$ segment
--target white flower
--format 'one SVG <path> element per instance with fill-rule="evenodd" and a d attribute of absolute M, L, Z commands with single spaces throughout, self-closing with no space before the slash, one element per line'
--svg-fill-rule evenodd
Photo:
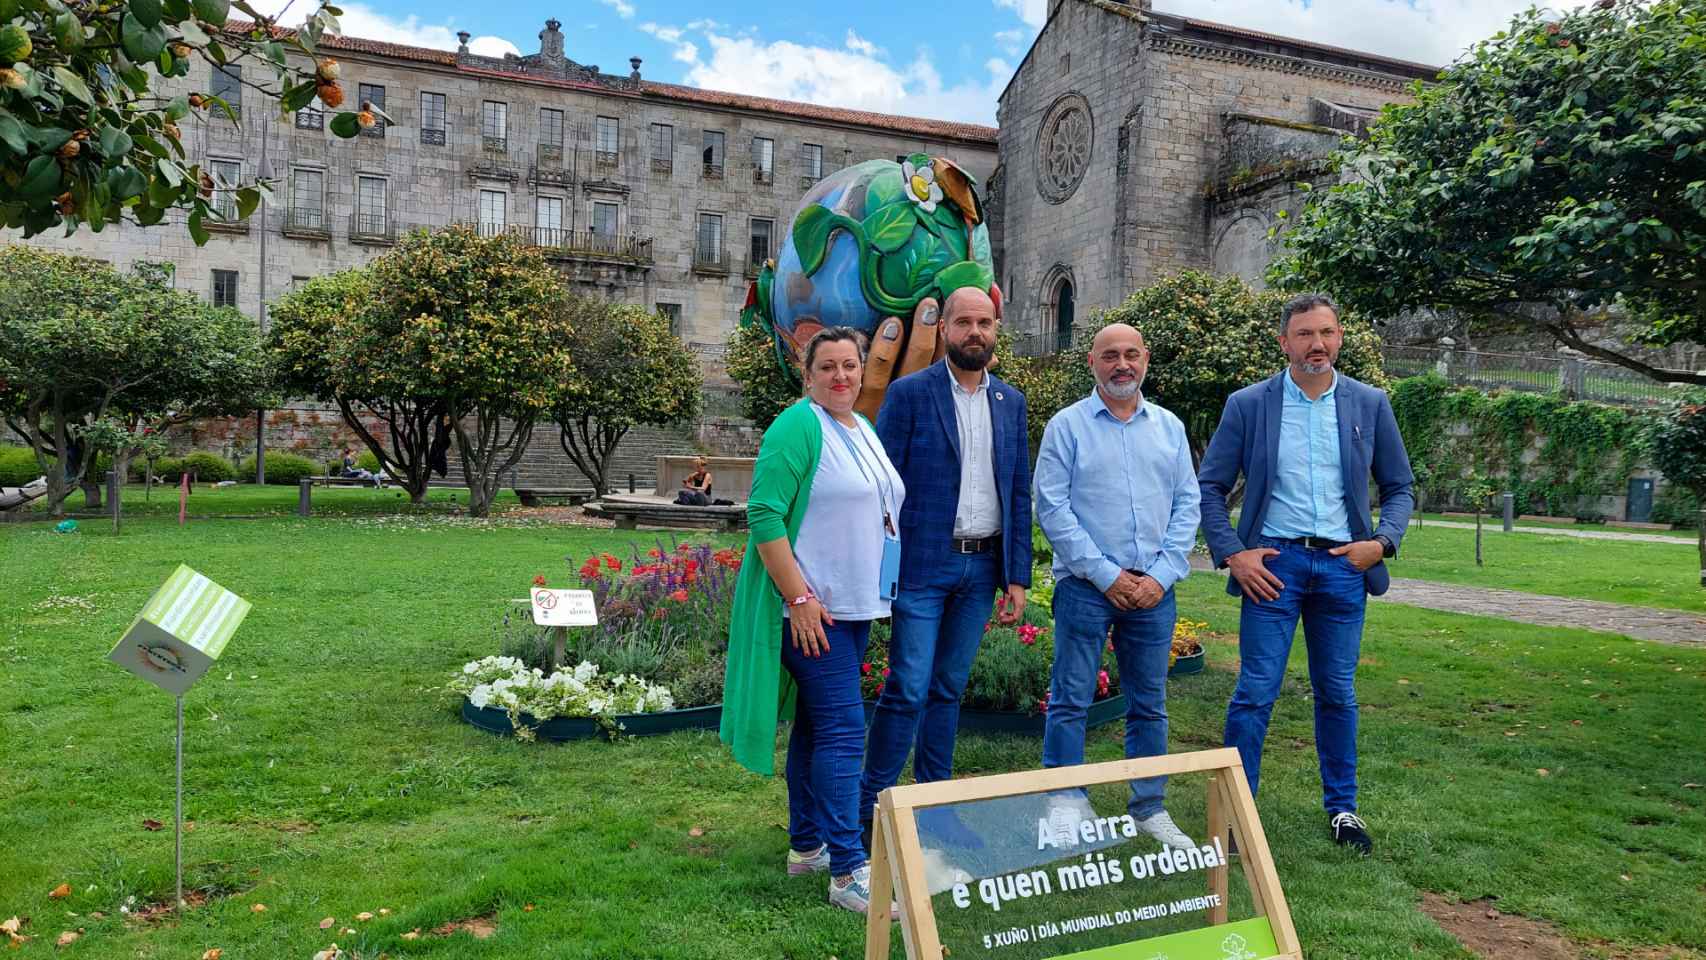
<path fill-rule="evenodd" d="M 945 198 L 942 189 L 936 182 L 932 160 L 916 168 L 909 159 L 902 161 L 903 186 L 907 197 L 927 213 L 934 213 L 937 205 Z"/>
<path fill-rule="evenodd" d="M 491 700 L 491 687 L 487 685 L 480 685 L 475 687 L 467 694 L 469 701 L 474 707 L 484 709 Z"/>

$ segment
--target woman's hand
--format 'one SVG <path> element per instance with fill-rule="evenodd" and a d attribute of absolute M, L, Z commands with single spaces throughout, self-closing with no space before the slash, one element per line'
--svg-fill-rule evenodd
<path fill-rule="evenodd" d="M 791 607 L 789 615 L 793 642 L 796 648 L 808 657 L 820 657 L 830 649 L 825 626 L 834 624 L 834 620 L 814 597 L 799 606 Z"/>

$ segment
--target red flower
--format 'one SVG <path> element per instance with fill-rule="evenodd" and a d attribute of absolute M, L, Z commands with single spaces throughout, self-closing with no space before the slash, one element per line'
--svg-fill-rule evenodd
<path fill-rule="evenodd" d="M 685 569 L 689 572 L 693 572 L 697 570 L 699 566 L 699 560 L 692 558 L 686 558 L 684 561 Z"/>
<path fill-rule="evenodd" d="M 532 582 L 535 586 L 542 587 L 546 587 L 546 578 L 542 575 L 535 575 Z"/>
<path fill-rule="evenodd" d="M 869 675 L 872 670 L 872 663 L 866 662 L 862 664 L 861 669 L 862 675 Z"/>
<path fill-rule="evenodd" d="M 694 548 L 689 544 L 683 543 L 677 545 L 677 553 L 687 553 L 689 552 Z"/>
<path fill-rule="evenodd" d="M 1038 701 L 1038 711 L 1046 714 L 1048 710 L 1051 692 L 1045 692 L 1044 697 Z"/>
<path fill-rule="evenodd" d="M 671 599 L 679 603 L 685 603 L 688 599 L 688 592 L 684 589 L 677 589 L 669 595 Z"/>
<path fill-rule="evenodd" d="M 1039 627 L 1029 624 L 1025 624 L 1020 626 L 1017 630 L 1018 637 L 1021 643 L 1028 646 L 1034 645 L 1037 641 L 1041 631 Z"/>
<path fill-rule="evenodd" d="M 648 555 L 656 559 L 661 559 L 663 555 L 662 551 L 657 548 L 653 548 L 648 551 Z"/>
<path fill-rule="evenodd" d="M 619 571 L 622 567 L 621 561 L 613 555 L 607 553 L 602 556 L 607 569 Z"/>
<path fill-rule="evenodd" d="M 875 697 L 880 697 L 883 691 L 885 684 L 880 682 L 875 689 L 873 695 Z"/>
<path fill-rule="evenodd" d="M 881 674 L 885 679 L 890 675 L 890 669 L 886 667 L 882 669 Z"/>
<path fill-rule="evenodd" d="M 1097 690 L 1097 697 L 1106 697 L 1110 689 L 1110 679 L 1106 670 L 1099 671 Z"/>

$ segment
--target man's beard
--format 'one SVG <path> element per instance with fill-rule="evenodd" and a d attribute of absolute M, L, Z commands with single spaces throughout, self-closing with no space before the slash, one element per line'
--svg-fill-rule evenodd
<path fill-rule="evenodd" d="M 994 355 L 993 346 L 985 347 L 980 349 L 950 342 L 946 348 L 947 356 L 954 365 L 962 370 L 973 371 L 981 370 L 988 366 Z"/>
<path fill-rule="evenodd" d="M 1333 358 L 1327 358 L 1318 362 L 1312 363 L 1306 360 L 1302 360 L 1297 363 L 1297 367 L 1302 373 L 1310 375 L 1321 375 L 1330 372 L 1333 368 Z"/>
<path fill-rule="evenodd" d="M 1140 392 L 1144 377 L 1135 376 L 1128 380 L 1121 382 L 1117 382 L 1111 377 L 1104 381 L 1099 381 L 1100 388 L 1111 397 L 1118 399 L 1128 399 L 1136 395 Z"/>

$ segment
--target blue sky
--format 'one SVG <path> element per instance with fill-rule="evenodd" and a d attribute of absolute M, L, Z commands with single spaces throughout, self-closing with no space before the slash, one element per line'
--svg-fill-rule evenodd
<path fill-rule="evenodd" d="M 448 0 L 365 0 L 341 3 L 346 34 L 432 47 L 454 48 L 456 30 L 473 32 L 476 53 L 534 52 L 544 20 L 553 16 L 562 21 L 567 56 L 614 73 L 627 73 L 629 56 L 641 56 L 647 79 L 863 109 L 992 124 L 998 95 L 1047 17 L 1049 0 L 876 0 L 801 0 L 788 4 L 742 0 L 522 0 L 486 6 Z M 1159 10 L 1430 63 L 1448 63 L 1475 40 L 1497 31 L 1526 0 L 1156 0 Z M 280 9 L 291 0 L 275 0 L 256 6 Z M 291 11 L 303 10 L 311 0 L 294 0 Z"/>

